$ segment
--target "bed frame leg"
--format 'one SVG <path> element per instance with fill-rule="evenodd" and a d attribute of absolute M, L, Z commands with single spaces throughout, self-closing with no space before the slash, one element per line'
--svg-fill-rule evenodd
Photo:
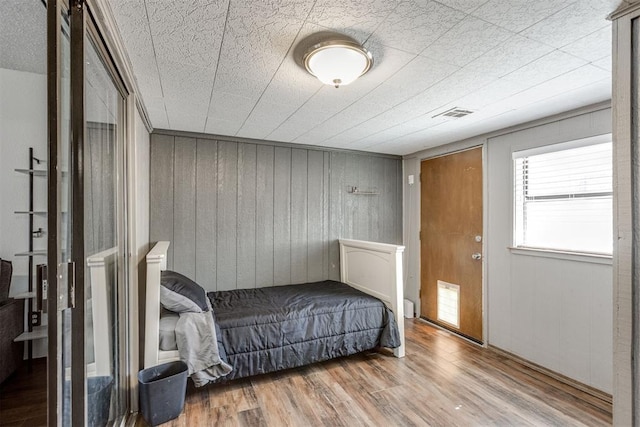
<path fill-rule="evenodd" d="M 395 357 L 400 358 L 405 357 L 405 345 L 401 345 L 401 346 L 394 349 L 393 348 L 393 352 Z"/>

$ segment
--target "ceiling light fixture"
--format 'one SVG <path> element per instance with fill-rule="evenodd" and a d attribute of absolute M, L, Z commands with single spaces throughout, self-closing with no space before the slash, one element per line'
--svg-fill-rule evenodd
<path fill-rule="evenodd" d="M 327 41 L 313 45 L 305 54 L 303 58 L 304 65 L 307 71 L 319 79 L 322 83 L 335 86 L 337 88 L 341 86 L 350 84 L 370 69 L 373 63 L 372 55 L 363 46 L 358 43 L 353 41 L 336 39 Z"/>

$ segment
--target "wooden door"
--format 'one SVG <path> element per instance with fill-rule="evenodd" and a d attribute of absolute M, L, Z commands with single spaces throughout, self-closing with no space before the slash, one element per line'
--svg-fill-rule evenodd
<path fill-rule="evenodd" d="M 421 169 L 421 316 L 433 322 L 479 342 L 483 342 L 482 309 L 482 260 L 483 200 L 482 147 L 422 161 Z"/>

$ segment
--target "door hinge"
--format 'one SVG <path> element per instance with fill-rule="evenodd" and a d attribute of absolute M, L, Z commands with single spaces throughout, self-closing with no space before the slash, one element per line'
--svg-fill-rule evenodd
<path fill-rule="evenodd" d="M 421 231 L 419 231 L 419 239 L 421 242 Z"/>
<path fill-rule="evenodd" d="M 68 308 L 75 308 L 75 262 L 59 263 L 58 266 L 58 302 L 57 306 L 59 312 Z"/>

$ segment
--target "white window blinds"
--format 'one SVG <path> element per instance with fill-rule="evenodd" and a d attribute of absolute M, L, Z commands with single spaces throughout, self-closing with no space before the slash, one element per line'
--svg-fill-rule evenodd
<path fill-rule="evenodd" d="M 600 254 L 612 254 L 612 142 L 606 142 L 577 147 L 575 143 L 561 144 L 543 149 L 539 154 L 532 150 L 526 152 L 514 153 L 515 182 L 515 226 L 514 245 L 520 247 Z"/>

